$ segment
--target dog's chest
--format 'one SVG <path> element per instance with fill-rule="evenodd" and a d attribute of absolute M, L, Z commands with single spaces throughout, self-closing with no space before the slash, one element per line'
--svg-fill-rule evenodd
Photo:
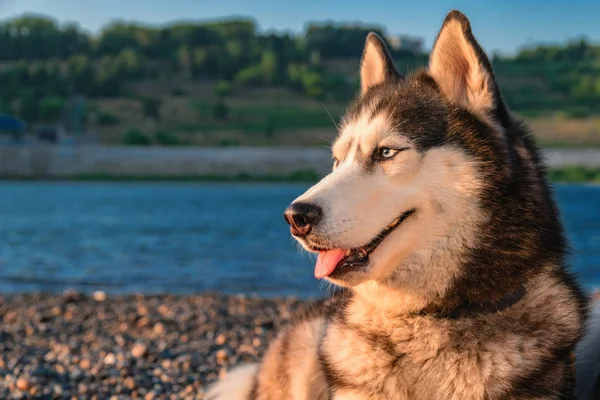
<path fill-rule="evenodd" d="M 387 399 L 391 400 L 444 398 L 445 399 L 482 399 L 484 394 L 484 381 L 477 354 L 471 352 L 458 350 L 452 345 L 448 332 L 444 327 L 415 320 L 399 321 L 392 331 L 348 323 L 333 322 L 329 324 L 321 343 L 320 352 L 323 367 L 335 399 Z"/>

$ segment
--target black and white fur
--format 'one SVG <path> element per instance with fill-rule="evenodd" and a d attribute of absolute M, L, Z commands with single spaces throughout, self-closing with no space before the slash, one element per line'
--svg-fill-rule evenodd
<path fill-rule="evenodd" d="M 334 167 L 329 175 L 293 202 L 287 213 L 295 237 L 308 251 L 346 250 L 348 255 L 326 278 L 346 290 L 334 305 L 304 317 L 284 329 L 271 345 L 261 364 L 236 370 L 209 391 L 210 399 L 573 399 L 590 400 L 598 391 L 599 327 L 591 328 L 582 342 L 590 304 L 566 266 L 567 241 L 540 155 L 526 124 L 511 113 L 504 102 L 489 61 L 472 34 L 468 19 L 456 10 L 447 15 L 431 54 L 429 67 L 403 77 L 396 70 L 383 41 L 375 34 L 368 35 L 361 64 L 361 90 L 341 123 L 339 136 L 332 148 Z M 573 358 L 578 343 L 576 358 L 579 375 L 575 381 Z"/>

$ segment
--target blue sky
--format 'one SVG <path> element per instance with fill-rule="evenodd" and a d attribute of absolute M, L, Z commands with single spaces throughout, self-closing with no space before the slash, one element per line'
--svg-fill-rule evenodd
<path fill-rule="evenodd" d="M 215 19 L 233 16 L 249 16 L 255 19 L 263 30 L 275 29 L 301 32 L 307 21 L 319 21 L 330 20 L 348 22 L 372 23 L 382 25 L 392 34 L 408 34 L 423 37 L 429 49 L 446 13 L 453 8 L 461 10 L 469 17 L 476 36 L 487 51 L 511 52 L 525 43 L 559 41 L 584 35 L 592 40 L 600 42 L 600 1 L 588 0 L 577 1 L 555 0 L 458 0 L 454 1 L 432 0 L 405 1 L 399 0 L 299 0 L 259 0 L 255 1 L 245 0 L 166 0 L 0 0 L 0 16 L 10 17 L 27 12 L 47 14 L 61 21 L 75 21 L 88 30 L 97 31 L 107 22 L 116 19 L 139 21 L 152 24 L 159 24 L 182 19 Z"/>

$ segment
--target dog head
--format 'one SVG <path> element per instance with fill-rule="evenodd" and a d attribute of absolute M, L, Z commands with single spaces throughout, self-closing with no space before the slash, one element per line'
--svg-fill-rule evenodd
<path fill-rule="evenodd" d="M 458 293 L 461 283 L 492 296 L 501 294 L 499 282 L 509 284 L 527 271 L 514 268 L 540 249 L 543 234 L 535 236 L 524 222 L 555 228 L 557 235 L 544 238 L 557 248 L 549 253 L 560 258 L 562 235 L 535 148 L 522 124 L 510 115 L 502 99 L 489 61 L 472 34 L 469 21 L 461 12 L 453 11 L 446 18 L 431 52 L 429 67 L 406 77 L 399 74 L 383 41 L 373 32 L 367 37 L 360 68 L 361 85 L 357 97 L 342 120 L 339 135 L 332 147 L 333 171 L 294 201 L 284 213 L 292 233 L 306 250 L 319 253 L 314 275 L 342 286 L 354 286 L 370 281 L 428 295 L 430 299 L 441 299 L 449 293 Z"/>

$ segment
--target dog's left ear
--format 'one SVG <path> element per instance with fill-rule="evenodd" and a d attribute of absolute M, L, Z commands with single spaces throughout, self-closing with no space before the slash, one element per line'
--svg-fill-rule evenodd
<path fill-rule="evenodd" d="M 372 87 L 388 81 L 393 81 L 400 80 L 401 76 L 397 71 L 387 48 L 380 36 L 373 32 L 370 32 L 367 37 L 361 61 L 360 75 L 361 87 L 361 94 L 363 95 Z"/>
<path fill-rule="evenodd" d="M 506 110 L 488 58 L 473 36 L 469 20 L 461 12 L 454 10 L 448 14 L 439 33 L 430 56 L 429 72 L 444 93 L 451 101 L 479 114 L 502 120 Z"/>

